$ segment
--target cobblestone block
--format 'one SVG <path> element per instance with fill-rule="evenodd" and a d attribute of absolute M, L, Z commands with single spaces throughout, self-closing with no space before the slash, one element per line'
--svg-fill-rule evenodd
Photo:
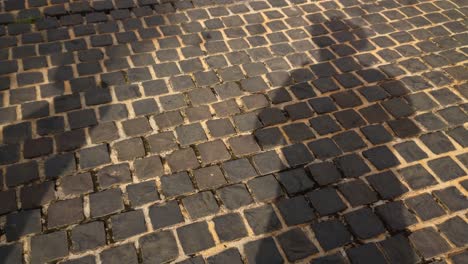
<path fill-rule="evenodd" d="M 209 230 L 206 222 L 199 222 L 187 225 L 177 228 L 177 233 L 183 249 L 186 254 L 192 254 L 214 246 L 214 241 L 212 236 Z"/>
<path fill-rule="evenodd" d="M 426 153 L 422 150 L 420 148 L 414 141 L 407 141 L 394 145 L 394 147 L 401 156 L 408 162 L 412 162 L 414 161 L 423 159 L 428 157 L 427 153 Z"/>
<path fill-rule="evenodd" d="M 123 128 L 125 132 L 128 136 L 134 136 L 144 134 L 150 131 L 151 131 L 151 127 L 148 122 L 148 119 L 144 117 L 140 117 L 122 122 Z"/>
<path fill-rule="evenodd" d="M 8 213 L 17 209 L 17 207 L 16 194 L 14 190 L 10 190 L 8 191 L 1 191 L 0 193 L 0 197 L 3 202 L 1 207 L 0 208 L 0 214 L 3 214 L 1 215 Z"/>
<path fill-rule="evenodd" d="M 173 225 L 179 223 L 184 222 L 184 219 L 182 215 L 177 201 L 171 201 L 164 204 L 158 205 L 154 205 L 150 207 L 149 212 L 150 218 L 154 229 L 158 229 L 164 227 Z"/>
<path fill-rule="evenodd" d="M 137 264 L 138 262 L 138 257 L 134 245 L 129 243 L 130 244 L 125 244 L 110 248 L 103 251 L 100 255 L 102 263 L 112 263 L 121 261 L 126 263 L 133 264 Z"/>
<path fill-rule="evenodd" d="M 8 145 L 4 145 L 0 146 L 0 164 L 5 165 L 5 164 L 9 164 L 17 162 L 19 160 L 20 150 L 20 146 L 16 144 L 6 144 Z"/>
<path fill-rule="evenodd" d="M 180 149 L 175 151 L 169 155 L 167 156 L 166 160 L 172 170 L 176 172 L 179 171 L 190 169 L 194 169 L 198 167 L 199 167 L 199 163 L 192 148 L 186 148 L 184 149 Z"/>
<path fill-rule="evenodd" d="M 302 123 L 294 123 L 296 124 L 292 124 L 284 126 L 283 129 L 290 141 L 295 142 L 301 142 L 315 137 L 312 131 L 306 124 Z"/>
<path fill-rule="evenodd" d="M 352 91 L 346 91 L 344 92 L 336 93 L 332 95 L 332 99 L 342 108 L 347 108 L 354 107 L 358 106 L 362 104 L 362 102 L 358 96 L 357 95 L 357 94 Z M 346 113 L 353 113 L 351 112 L 343 112 Z"/>
<path fill-rule="evenodd" d="M 21 263 L 21 262 L 23 258 L 23 253 L 22 244 L 18 244 L 5 245 L 1 246 L 0 249 L 0 260 L 6 264 L 8 264 Z"/>
<path fill-rule="evenodd" d="M 111 122 L 108 122 L 104 123 L 100 123 L 97 125 L 89 128 L 89 134 L 92 142 L 95 143 L 109 142 L 119 138 L 118 132 L 115 123 Z"/>
<path fill-rule="evenodd" d="M 420 136 L 421 141 L 435 154 L 439 154 L 451 151 L 455 149 L 453 145 L 447 137 L 443 133 L 439 132 L 433 132 L 435 133 L 431 133 L 425 134 Z"/>
<path fill-rule="evenodd" d="M 39 177 L 38 165 L 36 161 L 27 161 L 29 162 L 19 163 L 7 167 L 5 175 L 5 182 L 8 187 L 14 187 L 24 183 L 38 179 Z"/>
<path fill-rule="evenodd" d="M 83 146 L 86 144 L 86 139 L 85 135 L 84 130 L 80 129 L 76 129 L 78 130 L 73 130 L 64 132 L 55 136 L 56 146 L 57 144 L 57 150 L 60 152 L 65 152 L 74 150 Z"/>
<path fill-rule="evenodd" d="M 174 136 L 172 132 L 164 132 L 152 135 L 151 135 L 146 138 L 150 146 L 151 152 L 158 153 L 159 153 L 176 149 L 177 147 L 176 141 Z"/>
<path fill-rule="evenodd" d="M 366 244 L 352 248 L 351 248 L 346 251 L 348 256 L 351 260 L 352 261 L 358 263 L 362 261 L 372 261 L 372 263 L 385 263 L 386 261 L 384 256 L 382 252 L 377 248 L 375 244 L 371 243 L 367 244 Z"/>
<path fill-rule="evenodd" d="M 171 197 L 172 196 L 176 196 L 187 193 L 191 192 L 194 190 L 193 185 L 189 176 L 186 172 L 181 172 L 170 175 L 166 175 L 161 177 L 161 184 L 163 191 L 163 193 L 167 196 Z"/>
<path fill-rule="evenodd" d="M 323 249 L 327 251 L 335 248 L 340 247 L 349 243 L 352 241 L 352 236 L 346 228 L 343 223 L 338 220 L 331 220 L 318 223 L 312 225 L 312 229 L 314 232 L 316 237 Z"/>
<path fill-rule="evenodd" d="M 363 152 L 362 154 L 379 170 L 387 169 L 396 166 L 400 164 L 398 160 L 388 148 L 383 146 L 381 147 L 377 147 L 369 149 Z"/>
<path fill-rule="evenodd" d="M 111 217 L 110 220 L 112 228 L 113 239 L 117 241 L 121 240 L 143 233 L 147 231 L 144 216 L 141 210 L 131 211 L 119 214 Z"/>
<path fill-rule="evenodd" d="M 228 214 L 217 217 L 213 219 L 215 225 L 215 229 L 218 236 L 222 242 L 225 242 L 239 239 L 248 235 L 240 215 L 236 213 L 231 213 L 233 214 Z"/>
<path fill-rule="evenodd" d="M 278 155 L 275 151 L 270 151 L 262 153 L 255 155 L 252 159 L 253 163 L 259 172 L 259 173 L 264 175 L 265 174 L 276 172 L 282 170 L 286 168 L 285 164 L 282 162 Z"/>
<path fill-rule="evenodd" d="M 458 127 L 448 131 L 448 135 L 452 138 L 459 144 L 463 147 L 467 147 L 468 145 L 467 138 L 467 130 L 464 128 L 462 127 Z"/>
<path fill-rule="evenodd" d="M 94 188 L 92 178 L 90 173 L 79 173 L 81 174 L 72 175 L 63 177 L 60 181 L 59 190 L 66 196 L 72 196 L 79 195 L 87 193 L 92 192 Z"/>
<path fill-rule="evenodd" d="M 204 120 L 211 118 L 211 114 L 210 110 L 208 106 L 197 106 L 199 107 L 194 107 L 186 109 L 186 114 L 190 122 L 192 122 Z"/>
<path fill-rule="evenodd" d="M 50 138 L 39 138 L 37 139 L 25 140 L 24 145 L 23 154 L 25 158 L 33 158 L 50 154 L 53 152 L 53 140 Z"/>
<path fill-rule="evenodd" d="M 349 129 L 366 125 L 366 122 L 360 116 L 356 111 L 350 109 L 346 110 L 345 110 L 334 113 L 334 116 L 337 120 L 345 129 Z"/>
<path fill-rule="evenodd" d="M 370 172 L 370 168 L 366 165 L 362 158 L 356 154 L 347 154 L 349 155 L 342 156 L 335 159 L 335 163 L 338 169 L 342 172 L 345 177 L 357 177 L 369 172 Z"/>
<path fill-rule="evenodd" d="M 237 160 L 233 160 L 226 162 L 222 164 L 222 169 L 224 170 L 229 181 L 234 182 L 235 182 L 252 177 L 256 176 L 258 175 L 254 168 L 253 167 L 247 159 L 239 159 Z"/>
<path fill-rule="evenodd" d="M 236 185 L 232 185 L 218 189 L 218 191 L 217 192 L 222 202 L 226 208 L 231 209 L 236 209 L 242 206 L 248 205 L 249 204 L 253 202 L 253 200 L 245 186 L 242 184 L 234 184 Z"/>
<path fill-rule="evenodd" d="M 110 159 L 108 149 L 106 145 L 99 145 L 99 146 L 83 149 L 79 151 L 80 163 L 80 167 L 83 168 L 87 168 L 94 167 L 105 164 L 110 162 Z"/>
<path fill-rule="evenodd" d="M 271 205 L 265 205 L 258 207 L 254 208 L 245 210 L 244 213 L 247 221 L 255 234 L 262 234 L 271 232 L 277 230 L 281 229 L 281 224 L 278 218 Z"/>
<path fill-rule="evenodd" d="M 128 164 L 122 164 L 110 165 L 105 167 L 101 169 L 96 173 L 97 181 L 100 187 L 105 189 L 117 184 L 124 183 L 131 181 L 131 175 Z"/>
<path fill-rule="evenodd" d="M 338 181 L 342 177 L 341 173 L 335 165 L 334 163 L 330 162 L 320 162 L 318 163 L 313 163 L 309 165 L 306 167 L 309 172 L 314 180 L 320 185 L 327 185 L 334 182 Z"/>
<path fill-rule="evenodd" d="M 249 113 L 241 114 L 233 116 L 234 123 L 238 130 L 243 132 L 246 131 L 252 131 L 258 129 L 262 127 L 262 125 L 258 118 L 257 114 L 253 113 L 255 112 L 251 112 Z M 278 139 L 279 142 L 282 142 L 282 139 Z"/>
<path fill-rule="evenodd" d="M 76 226 L 76 227 L 72 229 L 71 234 L 71 243 L 72 241 L 71 250 L 74 252 L 79 252 L 96 248 L 102 246 L 106 244 L 106 236 L 104 224 L 99 221 L 95 221 L 97 222 L 92 222 Z"/>
<path fill-rule="evenodd" d="M 416 136 L 420 131 L 420 130 L 416 125 L 414 122 L 409 119 L 405 118 L 401 118 L 403 119 L 400 119 L 388 121 L 389 126 L 398 137 L 403 138 Z"/>
<path fill-rule="evenodd" d="M 298 196 L 287 199 L 283 199 L 279 200 L 276 204 L 287 225 L 289 226 L 301 224 L 314 220 L 315 218 L 314 210 L 310 207 L 304 196 Z"/>
<path fill-rule="evenodd" d="M 145 151 L 142 139 L 140 138 L 133 138 L 125 140 L 115 143 L 113 147 L 115 148 L 119 160 L 131 160 L 137 158 L 142 157 L 145 155 Z"/>
<path fill-rule="evenodd" d="M 95 256 L 89 255 L 86 256 L 74 259 L 67 260 L 62 262 L 62 263 L 71 264 L 95 264 L 96 262 Z"/>
<path fill-rule="evenodd" d="M 281 188 L 277 181 L 273 175 L 268 175 L 266 176 L 258 177 L 249 181 L 248 186 L 252 193 L 255 198 L 259 201 L 264 201 L 274 199 L 279 197 L 283 195 Z"/>
<path fill-rule="evenodd" d="M 106 105 L 99 107 L 99 113 L 100 119 L 102 122 L 113 121 L 124 119 L 128 117 L 128 111 L 125 105 L 121 104 L 113 104 L 109 105 Z"/>
<path fill-rule="evenodd" d="M 449 157 L 442 157 L 435 159 L 431 160 L 427 163 L 430 168 L 438 177 L 444 181 L 446 181 L 458 178 L 464 175 L 466 175 L 460 167 Z"/>
<path fill-rule="evenodd" d="M 396 118 L 400 118 L 407 117 L 413 114 L 415 112 L 414 111 L 410 105 L 404 100 L 400 98 L 392 98 L 392 99 L 382 102 L 383 107 L 392 115 Z"/>
<path fill-rule="evenodd" d="M 15 107 L 9 107 L 7 108 L 1 108 L 0 111 L 0 122 L 1 124 L 5 124 L 11 122 L 16 121 L 17 118 L 16 109 Z"/>
<path fill-rule="evenodd" d="M 312 261 L 311 263 L 315 264 L 319 264 L 332 263 L 341 264 L 345 263 L 345 261 L 343 257 L 340 253 L 334 253 L 336 254 L 326 255 L 328 256 L 319 257 L 313 260 Z"/>
<path fill-rule="evenodd" d="M 361 108 L 358 112 L 370 123 L 379 123 L 381 122 L 390 120 L 390 117 L 385 111 L 379 104 L 374 104 L 367 107 Z"/>
<path fill-rule="evenodd" d="M 205 191 L 186 197 L 182 199 L 182 203 L 192 219 L 196 219 L 212 214 L 214 214 L 219 211 L 219 207 L 213 194 L 209 191 Z"/>
<path fill-rule="evenodd" d="M 315 184 L 309 177 L 304 169 L 299 168 L 293 170 L 281 172 L 277 175 L 278 180 L 281 184 L 286 190 L 286 192 L 290 195 L 296 194 L 307 190 L 312 188 Z"/>
<path fill-rule="evenodd" d="M 211 136 L 216 137 L 221 137 L 234 134 L 235 132 L 234 128 L 231 122 L 227 119 L 218 119 L 214 120 L 211 120 L 207 121 L 207 125 Z"/>
<path fill-rule="evenodd" d="M 458 217 L 453 217 L 444 222 L 439 225 L 438 226 L 439 229 L 449 240 L 450 241 L 457 246 L 462 246 L 467 244 L 467 225 L 465 221 Z"/>
<path fill-rule="evenodd" d="M 76 198 L 75 199 L 65 200 L 55 202 L 50 205 L 48 209 L 47 220 L 47 224 L 49 228 L 52 228 L 60 226 L 68 225 L 79 222 L 84 218 L 82 198 Z"/>
<path fill-rule="evenodd" d="M 157 104 L 154 100 L 155 99 L 148 98 L 150 99 L 145 99 L 133 102 L 132 105 L 134 111 L 137 116 L 146 115 L 159 112 L 159 108 Z"/>
<path fill-rule="evenodd" d="M 22 118 L 23 120 L 36 118 L 45 117 L 49 116 L 49 106 L 48 102 L 44 101 L 38 101 L 34 102 L 30 102 L 22 104 L 21 107 Z"/>
<path fill-rule="evenodd" d="M 158 176 L 162 176 L 164 171 L 163 168 L 163 164 L 162 166 L 161 159 L 157 156 L 152 156 L 141 159 L 138 159 L 134 161 L 134 167 L 136 174 L 139 179 L 147 179 L 154 178 Z"/>
<path fill-rule="evenodd" d="M 381 217 L 384 222 L 390 229 L 395 231 L 402 230 L 411 225 L 415 224 L 417 221 L 414 215 L 411 214 L 409 210 L 405 207 L 401 201 L 399 202 L 392 202 L 381 205 L 376 207 L 376 213 Z"/>
<path fill-rule="evenodd" d="M 385 232 L 385 229 L 383 224 L 377 216 L 373 213 L 371 209 L 367 208 L 363 208 L 346 214 L 345 217 L 346 222 L 350 225 L 351 230 L 356 237 L 360 239 L 368 239 L 376 236 Z"/>
<path fill-rule="evenodd" d="M 284 123 L 288 120 L 287 119 L 284 113 L 280 109 L 274 108 L 267 108 L 260 112 L 259 117 L 260 121 L 264 124 L 263 125 L 267 126 Z"/>
<path fill-rule="evenodd" d="M 102 104 L 109 103 L 112 101 L 112 97 L 110 91 L 110 89 L 101 89 L 97 90 L 90 90 L 85 93 L 85 97 L 86 105 L 90 106 L 91 105 L 97 105 Z"/>
<path fill-rule="evenodd" d="M 180 112 L 178 111 L 170 111 L 172 112 L 168 112 L 154 116 L 154 119 L 159 127 L 163 128 L 167 128 L 179 125 L 183 123 L 183 117 L 182 117 Z"/>
<path fill-rule="evenodd" d="M 287 231 L 279 235 L 278 238 L 279 242 L 289 261 L 296 261 L 304 258 L 314 254 L 318 252 L 318 250 L 313 244 L 302 230 L 298 228 Z"/>
<path fill-rule="evenodd" d="M 413 197 L 409 198 L 405 200 L 406 205 L 413 211 L 423 220 L 427 220 L 444 215 L 446 213 L 443 209 L 435 200 L 431 195 L 426 193 L 427 194 L 423 194 Z"/>
<path fill-rule="evenodd" d="M 356 206 L 366 204 L 370 204 L 376 202 L 378 199 L 377 193 L 372 190 L 365 182 L 359 179 L 354 180 L 346 182 L 338 185 L 339 190 L 344 196 L 352 206 Z"/>
<path fill-rule="evenodd" d="M 201 168 L 194 171 L 193 174 L 198 187 L 198 188 L 202 189 L 206 189 L 216 187 L 222 185 L 223 185 L 227 182 L 221 170 L 218 166 L 208 166 L 210 167 Z"/>
<path fill-rule="evenodd" d="M 306 198 L 310 201 L 315 210 L 322 216 L 336 213 L 345 209 L 346 209 L 346 206 L 341 199 L 338 194 L 336 190 L 331 188 L 322 188 L 324 189 L 315 190 L 306 194 Z"/>
<path fill-rule="evenodd" d="M 418 164 L 415 165 L 411 166 L 410 166 L 399 170 L 399 173 L 412 189 L 420 189 L 437 183 L 435 179 L 432 174 L 427 171 L 424 167 Z"/>
<path fill-rule="evenodd" d="M 440 236 L 434 228 L 427 227 L 429 228 L 424 228 L 416 231 L 409 236 L 410 241 L 414 244 L 415 248 L 420 252 L 423 257 L 427 259 L 431 258 L 445 252 L 449 250 L 450 248 L 449 244 Z"/>
<path fill-rule="evenodd" d="M 336 135 L 332 137 L 333 139 L 344 152 L 356 151 L 357 150 L 366 147 L 366 145 L 364 142 L 356 132 L 352 131 L 347 131 Z"/>
<path fill-rule="evenodd" d="M 163 231 L 161 232 L 153 233 L 142 237 L 138 240 L 141 246 L 142 256 L 144 262 L 164 262 L 174 260 L 179 255 L 176 239 L 171 231 Z"/>
<path fill-rule="evenodd" d="M 121 101 L 137 98 L 141 97 L 142 95 L 138 86 L 136 85 L 120 85 L 118 86 L 114 86 L 114 93 L 115 93 L 118 100 Z M 145 88 L 145 84 L 143 84 L 144 86 Z"/>
<path fill-rule="evenodd" d="M 297 167 L 295 166 L 306 164 L 314 160 L 314 158 L 310 152 L 304 144 L 297 143 L 283 148 L 281 150 L 288 164 L 292 167 Z"/>
<path fill-rule="evenodd" d="M 452 106 L 454 107 L 449 107 L 442 109 L 438 111 L 438 114 L 442 116 L 442 117 L 448 124 L 453 125 L 460 125 L 466 123 L 468 118 L 467 114 L 461 109 L 458 107 Z"/>
<path fill-rule="evenodd" d="M 208 258 L 208 263 L 212 264 L 217 263 L 235 263 L 239 264 L 243 263 L 242 258 L 238 250 L 233 248 L 224 251 L 216 255 L 212 256 Z"/>
<path fill-rule="evenodd" d="M 124 207 L 122 199 L 122 192 L 118 189 L 109 189 L 107 190 L 91 194 L 89 197 L 91 212 L 91 217 L 99 217 L 117 212 L 123 209 Z"/>
<path fill-rule="evenodd" d="M 213 104 L 213 107 L 217 116 L 220 117 L 224 117 L 234 115 L 240 113 L 240 110 L 238 106 L 234 100 L 233 99 L 229 99 L 231 100 L 224 101 L 217 103 Z"/>
<path fill-rule="evenodd" d="M 251 154 L 260 151 L 260 147 L 257 144 L 254 137 L 252 136 L 237 136 L 239 137 L 232 138 L 228 141 L 231 148 L 235 156 L 241 156 Z"/>
<path fill-rule="evenodd" d="M 202 164 L 206 165 L 207 164 L 222 162 L 223 161 L 228 160 L 231 156 L 223 142 L 220 140 L 215 140 L 217 141 L 212 141 L 204 143 L 197 145 L 198 152 L 200 153 Z"/>
<path fill-rule="evenodd" d="M 155 182 L 153 181 L 146 181 L 148 182 L 143 182 L 130 185 L 127 186 L 127 192 L 130 203 L 132 207 L 136 207 L 155 201 L 159 200 L 159 195 L 157 191 Z"/>
<path fill-rule="evenodd" d="M 67 239 L 67 235 L 65 231 L 59 231 L 51 233 L 40 235 L 31 238 L 31 262 L 36 263 L 47 262 L 53 260 L 66 256 L 68 254 Z"/>
<path fill-rule="evenodd" d="M 41 213 L 39 209 L 34 210 L 29 210 L 23 211 L 16 213 L 7 215 L 5 227 L 5 232 L 7 241 L 13 241 L 17 240 L 21 237 L 28 234 L 37 233 L 41 232 L 42 229 L 41 224 Z"/>
<path fill-rule="evenodd" d="M 413 263 L 421 260 L 420 258 L 410 244 L 407 238 L 403 234 L 400 234 L 390 237 L 383 241 L 379 243 L 385 253 L 390 261 L 394 262 L 405 263 Z"/>
<path fill-rule="evenodd" d="M 325 135 L 327 134 L 336 132 L 341 130 L 337 123 L 329 116 L 327 115 L 323 115 L 325 116 L 321 116 L 310 119 L 309 122 L 313 129 L 320 135 Z"/>
<path fill-rule="evenodd" d="M 464 196 L 457 188 L 452 186 L 441 190 L 434 191 L 433 193 L 449 210 L 453 212 L 466 209 L 468 206 L 468 200 Z"/>
<path fill-rule="evenodd" d="M 56 117 L 52 117 L 41 119 L 39 119 L 36 123 L 37 134 L 41 135 L 56 134 L 64 131 L 64 118 L 62 117 L 54 116 Z"/>
<path fill-rule="evenodd" d="M 244 245 L 244 251 L 246 255 L 248 261 L 254 263 L 283 263 L 284 261 L 273 239 L 269 237 L 250 242 Z"/>
<path fill-rule="evenodd" d="M 5 74 L 17 72 L 18 68 L 17 62 L 15 61 L 3 61 L 0 65 L 0 74 Z"/>
<path fill-rule="evenodd" d="M 3 128 L 3 143 L 10 144 L 20 143 L 20 142 L 30 138 L 32 137 L 32 132 L 31 123 L 29 122 L 24 122 L 20 123 L 11 125 L 8 125 Z"/>
<path fill-rule="evenodd" d="M 9 100 L 10 104 L 18 104 L 22 103 L 36 99 L 36 90 L 33 88 L 18 88 L 20 89 L 11 90 L 10 92 L 10 96 Z"/>
<path fill-rule="evenodd" d="M 369 175 L 366 179 L 370 184 L 379 194 L 382 198 L 387 199 L 392 199 L 404 194 L 409 190 L 404 186 L 398 179 L 394 173 L 390 171 L 386 171 L 378 174 Z"/>

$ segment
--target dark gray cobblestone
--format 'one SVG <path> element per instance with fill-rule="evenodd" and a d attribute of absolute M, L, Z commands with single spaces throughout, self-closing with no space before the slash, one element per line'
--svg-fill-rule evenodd
<path fill-rule="evenodd" d="M 455 0 L 376 1 L 354 0 L 313 1 L 299 0 L 106 0 L 80 1 L 58 0 L 7 0 L 0 3 L 0 263 L 331 263 L 465 263 L 467 259 L 468 161 L 467 154 L 468 90 L 466 68 L 468 39 L 466 2 Z"/>

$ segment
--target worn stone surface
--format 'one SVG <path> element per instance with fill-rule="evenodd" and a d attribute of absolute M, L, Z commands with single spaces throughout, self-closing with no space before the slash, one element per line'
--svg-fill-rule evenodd
<path fill-rule="evenodd" d="M 11 0 L 0 3 L 0 263 L 293 263 L 463 263 L 466 258 L 468 144 L 467 121 L 468 77 L 466 73 L 467 43 L 466 3 L 459 0 L 424 1 L 362 0 L 311 1 L 301 0 L 108 0 L 96 1 L 36 0 Z"/>

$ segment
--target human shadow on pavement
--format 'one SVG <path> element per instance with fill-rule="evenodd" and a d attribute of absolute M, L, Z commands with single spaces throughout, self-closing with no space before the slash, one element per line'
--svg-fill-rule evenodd
<path fill-rule="evenodd" d="M 245 245 L 246 252 L 252 251 L 258 254 L 247 255 L 249 263 L 272 263 L 295 262 L 325 252 L 324 257 L 312 257 L 311 263 L 347 263 L 347 258 L 353 263 L 416 263 L 434 256 L 423 243 L 437 243 L 437 255 L 451 250 L 435 229 L 428 228 L 413 234 L 409 228 L 423 221 L 444 215 L 440 202 L 428 193 L 405 199 L 412 191 L 438 185 L 438 181 L 419 161 L 429 157 L 431 151 L 437 154 L 455 149 L 451 139 L 439 132 L 424 134 L 420 127 L 430 131 L 445 127 L 433 113 L 415 114 L 435 108 L 437 104 L 424 91 L 436 87 L 442 87 L 452 82 L 446 72 L 428 67 L 416 57 L 401 61 L 404 56 L 416 51 L 407 46 L 395 49 L 380 49 L 387 44 L 383 38 L 376 41 L 374 28 L 363 23 L 359 18 L 350 19 L 335 17 L 329 20 L 317 15 L 317 21 L 304 29 L 312 36 L 313 47 L 304 51 L 304 56 L 289 57 L 284 53 L 290 63 L 301 68 L 290 70 L 284 57 L 275 58 L 275 70 L 266 74 L 268 81 L 276 89 L 263 91 L 261 81 L 257 80 L 258 94 L 252 95 L 252 107 L 263 107 L 257 111 L 258 121 L 253 114 L 251 128 L 260 147 L 267 152 L 253 156 L 252 161 L 262 176 L 246 182 L 254 194 L 268 201 L 273 199 L 276 210 L 269 204 L 256 209 L 271 218 L 255 224 L 254 233 L 258 235 L 273 234 L 277 243 L 269 236 Z M 271 48 L 279 55 L 291 48 L 290 43 L 281 43 Z M 465 174 L 459 165 L 451 163 L 457 172 L 457 178 Z M 445 88 L 437 91 L 453 95 L 456 103 L 460 98 Z M 424 232 L 433 234 L 437 242 L 431 242 Z M 428 166 L 441 177 L 435 166 L 438 160 Z M 419 136 L 425 145 L 418 145 L 414 139 Z M 434 211 L 425 215 L 425 206 L 431 207 Z M 454 134 L 449 134 L 455 141 L 462 142 Z M 431 69 L 424 74 L 414 73 Z M 439 143 L 431 143 L 436 137 Z M 458 190 L 453 190 L 462 199 Z M 404 167 L 405 162 L 413 165 Z M 438 199 L 441 195 L 433 192 Z"/>

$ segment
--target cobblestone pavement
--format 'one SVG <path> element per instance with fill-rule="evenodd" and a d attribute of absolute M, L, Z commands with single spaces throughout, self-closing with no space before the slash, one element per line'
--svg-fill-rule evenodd
<path fill-rule="evenodd" d="M 0 263 L 62 263 L 73 264 L 110 263 L 304 263 L 468 263 L 468 199 L 467 69 L 468 37 L 467 24 L 468 2 L 461 0 L 440 1 L 412 0 L 335 0 L 331 1 L 277 0 L 244 1 L 226 0 L 163 1 L 151 0 L 77 1 L 59 0 L 12 0 L 1 3 L 0 24 L 0 236 Z"/>

